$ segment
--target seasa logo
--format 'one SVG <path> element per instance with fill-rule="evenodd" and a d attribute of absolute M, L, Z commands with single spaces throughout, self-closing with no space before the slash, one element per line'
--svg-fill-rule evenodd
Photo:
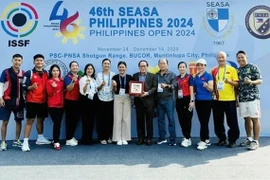
<path fill-rule="evenodd" d="M 78 38 L 83 39 L 85 39 L 85 37 L 82 33 L 86 28 L 82 26 L 79 26 L 81 22 L 79 19 L 79 13 L 78 11 L 74 14 L 70 16 L 68 16 L 68 10 L 65 8 L 64 7 L 61 11 L 60 7 L 63 2 L 64 1 L 58 1 L 55 5 L 52 11 L 49 19 L 50 21 L 59 20 L 60 22 L 60 32 L 57 32 L 55 36 L 58 37 L 63 37 L 62 42 L 64 44 L 68 42 L 68 40 L 72 40 L 73 44 L 77 44 L 78 42 Z M 58 13 L 59 11 L 62 12 L 63 12 L 60 16 Z"/>
<path fill-rule="evenodd" d="M 203 17 L 203 26 L 207 33 L 211 36 L 218 39 L 219 40 L 214 42 L 215 45 L 223 45 L 225 41 L 221 41 L 223 37 L 224 38 L 229 35 L 232 31 L 235 25 L 235 18 L 232 12 L 230 12 L 230 4 L 227 2 L 206 2 L 206 11 L 204 16 Z"/>

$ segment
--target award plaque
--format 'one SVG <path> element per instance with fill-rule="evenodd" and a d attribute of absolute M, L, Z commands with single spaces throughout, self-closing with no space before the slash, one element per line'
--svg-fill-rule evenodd
<path fill-rule="evenodd" d="M 129 86 L 129 95 L 134 96 L 139 96 L 143 93 L 144 89 L 144 82 L 136 81 L 130 81 Z"/>

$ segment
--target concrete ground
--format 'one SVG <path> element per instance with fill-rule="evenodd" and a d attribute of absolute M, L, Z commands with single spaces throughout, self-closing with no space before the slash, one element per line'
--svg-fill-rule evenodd
<path fill-rule="evenodd" d="M 92 146 L 63 147 L 61 151 L 57 151 L 53 150 L 51 145 L 46 145 L 38 146 L 31 142 L 31 152 L 25 153 L 21 152 L 18 148 L 12 147 L 10 141 L 8 151 L 0 152 L 0 180 L 98 180 L 142 180 L 140 179 L 160 180 L 164 179 L 169 180 L 226 180 L 230 179 L 239 180 L 270 180 L 270 138 L 261 138 L 260 143 L 260 148 L 255 151 L 249 151 L 242 147 L 237 147 L 232 149 L 225 147 L 218 147 L 213 144 L 218 140 L 212 138 L 212 145 L 207 149 L 203 151 L 196 150 L 196 143 L 200 140 L 196 138 L 193 141 L 193 146 L 188 148 L 183 148 L 178 145 L 174 147 L 168 146 L 167 144 L 159 145 L 155 144 L 149 147 L 144 145 L 137 146 L 135 140 L 127 146 L 119 146 L 112 144 L 107 145 L 95 144 Z"/>

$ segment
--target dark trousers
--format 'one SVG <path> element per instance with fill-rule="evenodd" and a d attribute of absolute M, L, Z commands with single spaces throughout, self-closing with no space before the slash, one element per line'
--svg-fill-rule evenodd
<path fill-rule="evenodd" d="M 212 108 L 212 104 L 213 104 L 212 100 L 196 100 L 195 103 L 195 105 L 199 121 L 200 121 L 200 137 L 201 141 L 205 141 L 205 140 L 209 139 L 209 122 Z"/>
<path fill-rule="evenodd" d="M 101 101 L 99 100 L 98 102 L 99 106 L 98 119 L 97 124 L 98 136 L 99 140 L 107 140 L 111 138 L 112 138 L 113 122 L 113 101 L 105 102 L 106 101 Z"/>
<path fill-rule="evenodd" d="M 153 106 L 149 107 L 145 107 L 145 106 L 142 100 L 138 100 L 136 103 L 136 107 L 137 131 L 138 139 L 143 140 L 146 138 L 147 139 L 151 140 L 153 137 L 153 122 L 154 108 Z M 145 128 L 147 133 L 145 136 Z"/>
<path fill-rule="evenodd" d="M 62 117 L 63 119 L 64 108 L 55 108 L 49 107 L 51 108 L 48 108 L 50 116 L 54 124 L 53 125 L 53 139 L 54 143 L 59 143 L 59 140 L 61 127 Z"/>
<path fill-rule="evenodd" d="M 88 96 L 89 95 L 83 96 L 81 95 L 80 101 L 82 109 L 82 136 L 81 140 L 83 144 L 87 144 L 92 143 L 92 140 L 95 123 L 95 119 L 97 114 L 98 107 L 97 100 L 97 95 L 94 96 L 93 100 L 89 99 Z"/>
<path fill-rule="evenodd" d="M 66 123 L 66 139 L 69 140 L 73 138 L 77 127 L 77 124 L 80 119 L 80 101 L 76 101 L 68 100 L 65 99 L 65 105 Z"/>
<path fill-rule="evenodd" d="M 190 97 L 184 97 L 181 99 L 177 99 L 176 102 L 176 109 L 178 116 L 179 123 L 181 127 L 183 136 L 187 139 L 189 139 L 190 138 L 192 122 L 193 110 L 191 111 L 187 110 L 189 109 Z"/>
<path fill-rule="evenodd" d="M 213 114 L 214 121 L 214 125 L 215 133 L 220 140 L 226 140 L 226 136 L 224 124 L 224 113 L 226 114 L 227 124 L 229 127 L 228 134 L 228 138 L 229 142 L 236 142 L 236 141 L 239 137 L 240 133 L 239 128 L 237 115 L 236 102 L 234 101 L 214 101 Z"/>

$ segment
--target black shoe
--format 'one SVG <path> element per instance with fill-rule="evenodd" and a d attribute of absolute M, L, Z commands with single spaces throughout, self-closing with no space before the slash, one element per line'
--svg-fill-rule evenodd
<path fill-rule="evenodd" d="M 236 143 L 234 142 L 229 142 L 228 147 L 230 148 L 234 148 L 236 145 Z"/>
<path fill-rule="evenodd" d="M 227 145 L 227 141 L 225 140 L 219 140 L 219 143 L 218 141 L 217 146 L 222 146 Z"/>
<path fill-rule="evenodd" d="M 150 139 L 149 138 L 146 142 L 147 147 L 148 146 L 151 146 L 152 144 L 152 140 Z"/>
<path fill-rule="evenodd" d="M 137 145 L 141 145 L 144 144 L 144 141 L 141 139 L 140 138 L 137 142 Z"/>

